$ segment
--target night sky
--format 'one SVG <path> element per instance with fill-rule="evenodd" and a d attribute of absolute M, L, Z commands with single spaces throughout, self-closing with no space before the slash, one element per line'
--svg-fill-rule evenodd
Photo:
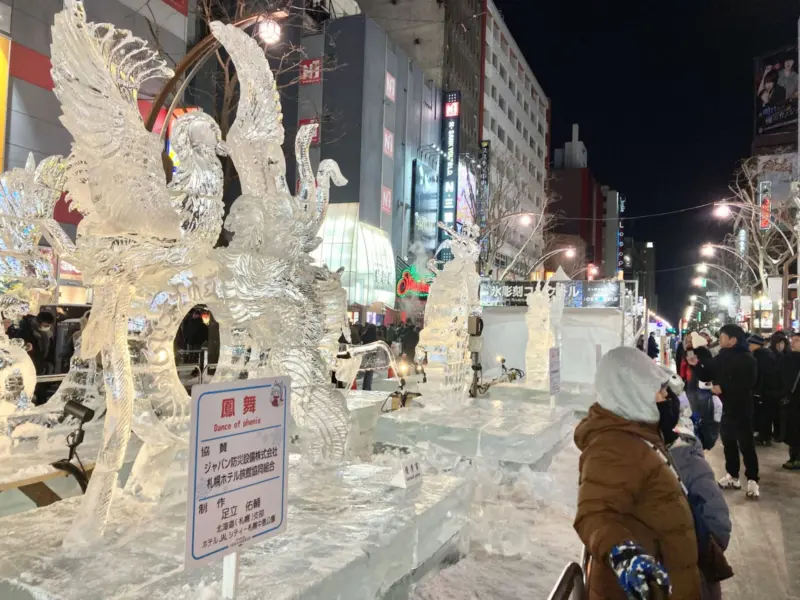
<path fill-rule="evenodd" d="M 570 138 L 572 122 L 580 124 L 580 138 L 587 145 L 589 166 L 596 179 L 627 196 L 627 216 L 656 213 L 700 205 L 728 196 L 727 187 L 739 160 L 749 156 L 753 133 L 754 57 L 796 42 L 799 0 L 681 0 L 663 3 L 617 0 L 494 0 L 552 105 L 551 152 Z M 708 208 L 672 216 L 626 222 L 625 233 L 643 241 L 654 241 L 657 251 L 659 313 L 676 325 L 686 305 L 691 270 L 661 271 L 698 262 L 698 247 L 709 238 L 720 239 L 725 231 L 713 222 Z"/>

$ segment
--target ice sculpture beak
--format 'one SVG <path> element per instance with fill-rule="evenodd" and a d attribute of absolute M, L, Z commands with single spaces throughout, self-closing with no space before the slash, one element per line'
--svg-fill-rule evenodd
<path fill-rule="evenodd" d="M 219 141 L 215 149 L 216 154 L 220 156 L 226 157 L 230 155 L 230 149 L 228 145 L 223 141 Z"/>

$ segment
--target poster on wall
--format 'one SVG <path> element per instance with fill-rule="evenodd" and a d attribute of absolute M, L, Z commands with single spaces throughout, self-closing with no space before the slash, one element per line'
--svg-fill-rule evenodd
<path fill-rule="evenodd" d="M 180 13 L 188 17 L 189 0 L 162 0 L 163 3 L 173 8 Z"/>
<path fill-rule="evenodd" d="M 411 209 L 412 221 L 411 225 L 413 241 L 422 244 L 428 256 L 432 256 L 437 246 L 437 224 L 439 204 L 439 178 L 435 171 L 419 159 L 413 161 L 412 188 L 412 204 Z"/>
<path fill-rule="evenodd" d="M 756 59 L 755 94 L 756 117 L 755 132 L 759 135 L 796 132 L 798 117 L 798 50 L 796 45 L 766 54 Z"/>
<path fill-rule="evenodd" d="M 322 58 L 314 58 L 301 61 L 299 65 L 300 72 L 299 83 L 302 85 L 317 84 L 321 82 L 322 72 Z"/>

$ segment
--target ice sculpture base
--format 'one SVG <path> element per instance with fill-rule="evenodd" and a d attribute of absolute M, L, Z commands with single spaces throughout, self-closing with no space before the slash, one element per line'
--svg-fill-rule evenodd
<path fill-rule="evenodd" d="M 434 407 L 404 409 L 381 415 L 374 430 L 376 443 L 392 446 L 413 447 L 425 442 L 435 445 L 465 458 L 481 458 L 491 461 L 532 465 L 536 463 L 559 443 L 574 424 L 572 410 L 558 407 L 551 409 L 548 405 L 517 401 L 512 399 L 496 400 L 484 399 L 469 407 L 456 410 L 446 410 Z M 424 404 L 425 396 L 419 399 Z"/>
<path fill-rule="evenodd" d="M 385 485 L 394 471 L 388 467 L 353 465 L 309 471 L 296 464 L 290 468 L 290 497 L 288 531 L 240 554 L 240 584 L 237 599 L 373 600 L 402 587 L 420 573 L 464 550 L 467 522 L 473 486 L 463 479 L 442 475 L 425 476 L 419 489 L 406 491 Z M 61 542 L 74 517 L 78 499 L 63 501 L 42 509 L 0 520 L 0 531 L 6 532 L 0 551 L 0 598 L 7 600 L 141 600 L 194 600 L 215 598 L 221 576 L 221 561 L 203 569 L 184 571 L 185 501 L 161 504 L 155 518 L 129 497 L 119 494 L 115 499 L 106 536 L 101 543 L 87 551 L 61 547 Z"/>
<path fill-rule="evenodd" d="M 531 388 L 523 381 L 521 382 L 497 384 L 489 389 L 486 394 L 481 396 L 480 399 L 499 400 L 509 400 L 539 404 L 550 404 L 551 399 L 549 391 Z M 580 412 L 586 412 L 591 405 L 596 401 L 596 393 L 592 386 L 563 386 L 561 392 L 555 396 L 555 403 L 557 407 L 568 408 Z"/>
<path fill-rule="evenodd" d="M 350 414 L 350 425 L 348 437 L 348 449 L 350 457 L 356 457 L 366 460 L 373 452 L 374 430 L 384 405 L 389 403 L 390 392 L 354 390 L 350 392 L 347 398 L 347 403 Z"/>

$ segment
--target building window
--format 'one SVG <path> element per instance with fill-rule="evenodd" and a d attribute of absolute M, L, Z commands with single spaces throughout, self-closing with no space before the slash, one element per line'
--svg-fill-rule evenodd
<path fill-rule="evenodd" d="M 523 127 L 523 138 L 527 144 L 529 138 L 528 137 L 528 132 L 527 128 Z"/>
<path fill-rule="evenodd" d="M 488 109 L 486 109 L 485 108 L 484 113 L 483 123 L 486 124 L 490 122 L 490 115 Z"/>
<path fill-rule="evenodd" d="M 517 160 L 519 161 L 523 160 L 522 159 L 519 147 L 518 146 L 515 150 L 515 155 Z"/>
<path fill-rule="evenodd" d="M 495 68 L 499 67 L 498 66 L 498 59 L 497 54 L 493 53 L 492 54 L 492 66 Z"/>
<path fill-rule="evenodd" d="M 547 107 L 546 108 L 546 104 L 540 97 L 539 99 L 539 108 L 542 113 L 546 113 Z"/>
<path fill-rule="evenodd" d="M 496 86 L 492 85 L 491 88 L 491 95 L 492 99 L 496 101 L 497 99 L 497 90 Z"/>
<path fill-rule="evenodd" d="M 539 122 L 537 128 L 540 135 L 544 136 L 544 131 L 543 126 L 541 122 Z"/>
<path fill-rule="evenodd" d="M 500 39 L 500 29 L 499 27 L 495 27 L 493 31 L 493 36 L 496 41 L 499 41 Z"/>
<path fill-rule="evenodd" d="M 496 125 L 496 120 L 493 118 L 491 118 L 490 121 L 491 125 L 490 128 L 492 133 L 496 133 L 497 126 Z"/>
<path fill-rule="evenodd" d="M 509 105 L 507 112 L 508 117 L 511 122 L 514 123 L 514 114 L 510 106 Z"/>
<path fill-rule="evenodd" d="M 507 73 L 505 68 L 502 64 L 501 66 L 500 64 L 499 69 L 501 79 L 505 82 L 507 81 Z"/>
<path fill-rule="evenodd" d="M 513 139 L 509 136 L 508 135 L 506 142 L 507 147 L 513 154 L 514 150 L 514 144 Z"/>
<path fill-rule="evenodd" d="M 527 115 L 529 112 L 529 105 L 527 101 L 524 101 L 523 105 L 524 109 L 524 111 Z"/>
<path fill-rule="evenodd" d="M 502 127 L 498 125 L 497 130 L 497 135 L 500 142 L 504 143 L 506 139 L 506 135 L 505 132 Z"/>
<path fill-rule="evenodd" d="M 522 132 L 522 127 L 521 122 L 519 118 L 516 118 L 516 127 L 518 131 L 518 132 Z"/>
<path fill-rule="evenodd" d="M 540 184 L 544 183 L 543 182 L 543 178 L 542 173 L 537 171 L 536 178 L 537 182 Z"/>
<path fill-rule="evenodd" d="M 501 110 L 505 111 L 506 109 L 506 104 L 505 99 L 501 96 L 499 96 L 499 106 Z"/>
<path fill-rule="evenodd" d="M 542 148 L 538 148 L 537 151 L 538 158 L 543 160 L 544 156 L 544 154 Z"/>
<path fill-rule="evenodd" d="M 536 198 L 535 204 L 536 208 L 540 208 L 542 204 L 541 197 L 537 195 Z"/>
<path fill-rule="evenodd" d="M 522 99 L 522 95 L 520 91 L 518 89 L 517 94 L 517 100 L 520 105 L 522 105 L 523 100 Z"/>
<path fill-rule="evenodd" d="M 513 96 L 516 92 L 516 87 L 513 81 L 514 80 L 509 79 L 509 83 L 508 84 L 511 92 Z"/>

